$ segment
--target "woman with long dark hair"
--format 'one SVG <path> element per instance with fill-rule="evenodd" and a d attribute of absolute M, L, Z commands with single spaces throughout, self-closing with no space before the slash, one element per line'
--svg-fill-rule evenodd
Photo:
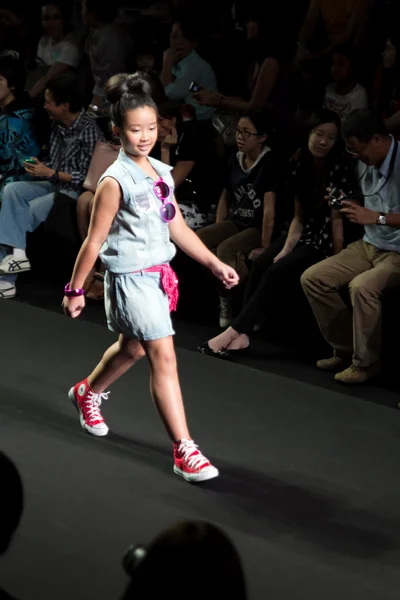
<path fill-rule="evenodd" d="M 342 190 L 346 196 L 353 196 L 356 187 L 356 183 L 352 165 L 343 156 L 340 135 L 340 124 L 338 116 L 331 111 L 323 110 L 313 116 L 305 146 L 297 163 L 291 165 L 289 180 L 289 188 L 294 201 L 294 213 L 288 232 L 284 234 L 254 261 L 247 286 L 242 311 L 233 321 L 231 326 L 219 335 L 198 347 L 199 352 L 222 358 L 232 358 L 238 351 L 248 347 L 253 330 L 267 318 L 275 315 L 271 308 L 278 295 L 286 296 L 300 289 L 300 277 L 305 269 L 325 258 L 340 251 L 345 244 L 345 232 L 341 212 L 330 207 L 326 199 L 327 188 L 337 188 Z"/>

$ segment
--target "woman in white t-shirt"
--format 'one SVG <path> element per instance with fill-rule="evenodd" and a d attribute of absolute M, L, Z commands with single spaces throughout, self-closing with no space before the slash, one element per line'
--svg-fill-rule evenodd
<path fill-rule="evenodd" d="M 65 16 L 60 5 L 47 3 L 42 6 L 42 23 L 45 33 L 39 40 L 37 52 L 37 60 L 40 64 L 41 71 L 45 73 L 34 83 L 29 92 L 32 97 L 36 97 L 43 93 L 49 81 L 65 73 L 71 68 L 78 68 L 80 60 L 80 52 L 72 34 L 67 33 L 67 26 Z"/>
<path fill-rule="evenodd" d="M 368 99 L 366 90 L 357 80 L 356 57 L 354 49 L 349 46 L 344 45 L 336 48 L 332 57 L 331 68 L 331 76 L 332 82 L 326 87 L 324 101 L 324 107 L 336 113 L 342 121 L 346 118 L 351 111 L 355 109 L 368 107 Z"/>

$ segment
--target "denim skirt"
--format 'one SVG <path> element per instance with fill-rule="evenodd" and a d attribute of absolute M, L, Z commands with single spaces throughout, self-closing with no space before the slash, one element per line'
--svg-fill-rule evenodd
<path fill-rule="evenodd" d="M 131 339 L 136 339 L 140 341 L 147 341 L 160 339 L 174 335 L 170 313 L 168 296 L 162 288 L 160 273 L 154 272 L 139 271 L 134 273 L 118 275 L 106 271 L 104 282 L 104 298 L 108 329 Z"/>

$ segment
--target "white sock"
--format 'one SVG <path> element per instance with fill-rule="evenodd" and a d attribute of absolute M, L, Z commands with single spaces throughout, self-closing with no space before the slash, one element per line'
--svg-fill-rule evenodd
<path fill-rule="evenodd" d="M 13 258 L 19 260 L 27 260 L 27 258 L 25 250 L 14 248 L 13 251 Z"/>

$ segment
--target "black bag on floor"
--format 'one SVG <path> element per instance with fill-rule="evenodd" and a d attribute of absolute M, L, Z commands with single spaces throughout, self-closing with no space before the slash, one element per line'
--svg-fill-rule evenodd
<path fill-rule="evenodd" d="M 53 206 L 45 223 L 45 231 L 46 233 L 59 238 L 65 242 L 75 246 L 81 243 L 78 227 L 76 211 L 77 205 L 77 199 L 71 197 L 61 192 L 56 192 Z"/>

